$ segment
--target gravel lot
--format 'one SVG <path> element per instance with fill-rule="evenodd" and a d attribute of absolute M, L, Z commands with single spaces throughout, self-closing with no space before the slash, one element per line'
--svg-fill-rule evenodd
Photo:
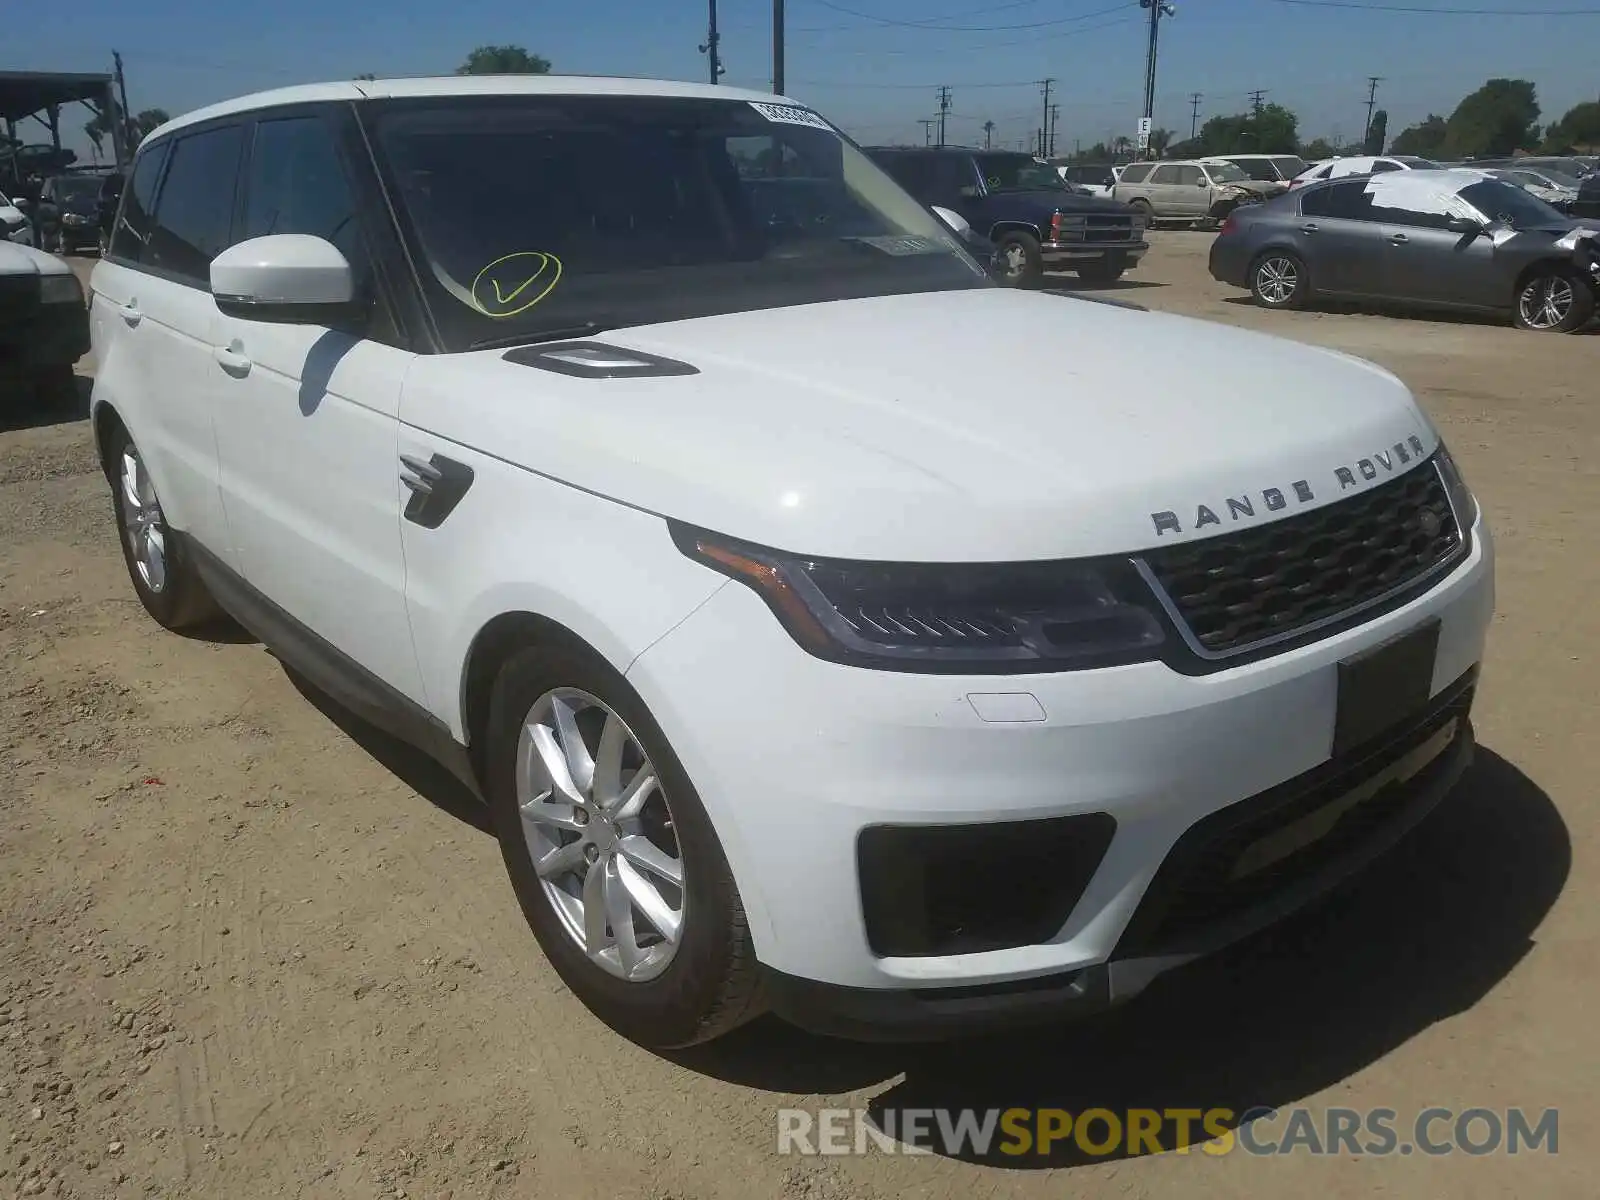
<path fill-rule="evenodd" d="M 586 1014 L 541 960 L 472 804 L 438 771 L 302 690 L 258 644 L 169 636 L 144 617 L 126 579 L 85 422 L 29 415 L 16 397 L 0 397 L 0 1064 L 0 1195 L 421 1197 L 792 1198 L 1155 1196 L 1594 1196 L 1600 1033 L 1587 1007 L 1600 992 L 1597 945 L 1595 860 L 1600 546 L 1600 336 L 1534 336 L 1491 324 L 1365 314 L 1260 312 L 1208 279 L 1205 234 L 1170 232 L 1116 293 L 1152 306 L 1260 328 L 1371 358 L 1400 373 L 1439 421 L 1486 507 L 1498 538 L 1500 602 L 1477 713 L 1482 752 L 1470 777 L 1444 807 L 1354 888 L 1276 932 L 1165 981 L 1121 1013 L 1039 1036 L 940 1048 L 866 1047 L 820 1041 L 765 1020 L 717 1046 L 665 1059 L 625 1044 Z M 944 1157 L 791 1158 L 775 1153 L 778 1107 L 867 1106 L 1393 1107 L 1405 1118 L 1427 1106 L 1561 1108 L 1560 1155 L 1340 1158 L 1167 1155 L 1128 1160 L 962 1161 Z M 1073 387 L 1070 341 L 1040 368 Z"/>

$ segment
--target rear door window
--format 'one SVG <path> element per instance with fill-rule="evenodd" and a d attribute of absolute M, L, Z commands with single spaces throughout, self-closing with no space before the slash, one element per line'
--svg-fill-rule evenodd
<path fill-rule="evenodd" d="M 1145 182 L 1152 169 L 1152 165 L 1147 163 L 1131 164 L 1124 168 L 1118 180 L 1119 183 L 1125 183 L 1129 184 Z"/>
<path fill-rule="evenodd" d="M 1199 166 L 1186 164 L 1175 168 L 1177 175 L 1175 182 L 1179 184 L 1193 187 L 1205 182 L 1205 174 Z"/>
<path fill-rule="evenodd" d="M 1175 165 L 1168 164 L 1159 166 L 1151 174 L 1148 181 L 1152 184 L 1175 184 L 1180 182 L 1180 168 Z M 1126 171 L 1123 179 L 1127 177 Z"/>
<path fill-rule="evenodd" d="M 156 189 L 171 142 L 164 141 L 140 153 L 112 235 L 109 257 L 131 263 L 139 263 L 145 255 Z"/>
<path fill-rule="evenodd" d="M 1361 180 L 1345 183 L 1338 183 L 1314 189 L 1303 194 L 1301 209 L 1302 215 L 1355 220 L 1367 220 L 1374 219 L 1371 214 L 1371 197 Z"/>
<path fill-rule="evenodd" d="M 174 140 L 169 168 L 158 199 L 154 226 L 148 243 L 150 264 L 186 282 L 209 289 L 209 264 L 230 242 L 242 144 L 242 127 L 236 125 L 211 129 Z"/>

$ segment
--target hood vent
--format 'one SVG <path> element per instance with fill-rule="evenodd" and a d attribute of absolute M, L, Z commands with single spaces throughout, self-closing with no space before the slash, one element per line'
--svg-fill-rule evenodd
<path fill-rule="evenodd" d="M 631 349 L 621 348 L 590 341 L 583 341 L 514 348 L 503 355 L 504 360 L 577 378 L 594 379 L 667 377 L 699 374 L 698 368 L 690 364 Z"/>

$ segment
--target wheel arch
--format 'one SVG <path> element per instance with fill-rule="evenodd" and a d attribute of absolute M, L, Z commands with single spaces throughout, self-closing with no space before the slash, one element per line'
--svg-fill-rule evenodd
<path fill-rule="evenodd" d="M 1012 233 L 1025 233 L 1041 241 L 1042 235 L 1040 227 L 1032 223 L 1013 219 L 1009 219 L 995 222 L 990 229 L 989 236 L 991 241 L 997 242 L 1006 235 Z"/>
<path fill-rule="evenodd" d="M 127 427 L 120 414 L 112 404 L 92 394 L 91 398 L 90 419 L 98 458 L 103 472 L 109 482 L 115 477 L 115 468 L 110 458 L 112 439 L 118 432 L 127 433 Z"/>
<path fill-rule="evenodd" d="M 1515 307 L 1517 300 L 1527 283 L 1537 274 L 1547 269 L 1583 283 L 1600 299 L 1600 292 L 1592 281 L 1584 276 L 1568 254 L 1547 254 L 1537 258 L 1525 265 L 1517 274 L 1514 280 L 1510 300 L 1511 307 Z"/>

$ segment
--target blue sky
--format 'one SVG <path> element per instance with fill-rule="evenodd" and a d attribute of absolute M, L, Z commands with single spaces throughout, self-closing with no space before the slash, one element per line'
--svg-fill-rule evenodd
<path fill-rule="evenodd" d="M 248 91 L 357 74 L 449 74 L 473 46 L 514 42 L 551 59 L 559 72 L 704 78 L 704 0 L 622 0 L 540 5 L 501 0 L 453 0 L 401 9 L 375 0 L 270 0 L 245 7 L 198 0 L 76 0 L 68 6 L 20 2 L 0 42 L 0 69 L 108 70 L 113 47 L 123 52 L 132 108 L 159 106 L 174 114 Z M 1030 138 L 1040 119 L 1039 79 L 1053 75 L 1060 109 L 1057 150 L 1133 131 L 1142 103 L 1146 16 L 1131 0 L 788 0 L 788 88 L 866 142 L 923 139 L 918 119 L 936 115 L 938 84 L 953 86 L 949 140 L 979 141 L 982 121 L 993 119 L 1003 145 Z M 1302 137 L 1360 134 L 1368 75 L 1384 76 L 1377 96 L 1394 132 L 1433 111 L 1447 114 L 1462 94 L 1495 74 L 1534 80 L 1547 121 L 1600 92 L 1593 65 L 1600 24 L 1600 0 L 1349 0 L 1419 6 L 1514 10 L 1589 9 L 1593 15 L 1559 17 L 1411 14 L 1285 3 L 1281 0 L 1177 0 L 1178 15 L 1163 22 L 1156 124 L 1188 134 L 1191 92 L 1203 93 L 1199 116 L 1242 111 L 1253 88 L 1300 114 Z M 725 82 L 767 88 L 770 76 L 770 0 L 720 0 Z M 73 114 L 70 144 L 82 150 L 82 115 Z M 969 27 L 938 30 L 887 23 L 898 21 Z M 27 141 L 43 135 L 30 121 Z"/>

